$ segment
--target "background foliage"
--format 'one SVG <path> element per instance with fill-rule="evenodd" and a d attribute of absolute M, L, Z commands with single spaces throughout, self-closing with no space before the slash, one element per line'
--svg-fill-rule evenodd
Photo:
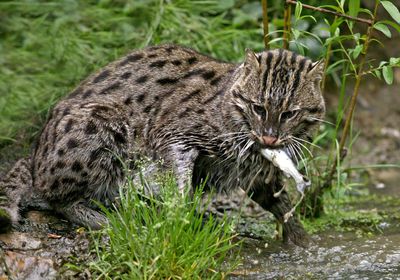
<path fill-rule="evenodd" d="M 60 97 L 64 96 L 90 73 L 109 62 L 133 49 L 164 42 L 171 42 L 189 46 L 198 50 L 223 59 L 239 61 L 246 47 L 262 50 L 261 30 L 259 24 L 260 4 L 256 2 L 247 2 L 236 4 L 232 1 L 213 1 L 193 0 L 164 1 L 160 0 L 92 1 L 65 0 L 55 1 L 23 0 L 17 1 L 0 2 L 0 148 L 6 146 L 17 139 L 27 139 L 30 143 L 45 118 L 46 112 Z"/>

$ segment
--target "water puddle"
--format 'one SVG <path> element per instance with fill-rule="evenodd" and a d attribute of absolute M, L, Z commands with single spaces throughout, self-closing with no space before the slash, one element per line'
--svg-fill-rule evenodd
<path fill-rule="evenodd" d="M 400 204 L 398 184 L 398 170 L 386 169 L 376 173 L 381 182 L 385 184 L 385 188 L 377 188 L 372 184 L 369 189 L 372 196 L 365 198 L 358 198 L 354 201 L 338 207 L 359 213 L 371 213 L 380 218 L 378 222 L 365 218 L 365 220 L 347 220 L 340 230 L 329 230 L 312 235 L 313 243 L 309 248 L 305 249 L 291 245 L 287 245 L 274 241 L 269 242 L 248 238 L 244 239 L 241 254 L 240 264 L 229 279 L 344 279 L 361 279 L 365 280 L 386 279 L 400 279 Z"/>
<path fill-rule="evenodd" d="M 354 233 L 339 233 L 335 232 L 313 235 L 314 244 L 306 249 L 288 245 L 270 244 L 254 240 L 245 240 L 242 250 L 241 264 L 229 279 L 353 279 L 400 279 L 400 232 L 398 228 L 392 232 L 387 232 L 383 235 L 378 235 L 371 237 L 359 237 Z"/>

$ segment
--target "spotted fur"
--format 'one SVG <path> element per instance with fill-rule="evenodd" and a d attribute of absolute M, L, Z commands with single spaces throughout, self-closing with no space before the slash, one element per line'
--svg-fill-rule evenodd
<path fill-rule="evenodd" d="M 85 226 L 96 228 L 106 223 L 106 219 L 93 204 L 93 200 L 109 205 L 114 202 L 118 193 L 118 186 L 125 182 L 123 167 L 119 160 L 134 161 L 142 157 L 149 157 L 155 161 L 162 160 L 161 169 L 172 170 L 177 178 L 179 190 L 184 191 L 187 185 L 196 186 L 206 178 L 208 186 L 224 191 L 239 187 L 246 189 L 251 186 L 251 197 L 265 209 L 271 211 L 280 221 L 292 205 L 286 193 L 275 199 L 272 195 L 274 191 L 281 188 L 280 172 L 259 154 L 260 148 L 266 145 L 265 139 L 277 139 L 276 146 L 291 147 L 291 137 L 305 138 L 323 115 L 324 104 L 318 84 L 322 74 L 322 64 L 315 63 L 304 57 L 285 50 L 266 51 L 256 54 L 247 50 L 245 61 L 239 65 L 219 61 L 184 47 L 165 45 L 136 51 L 111 64 L 85 80 L 68 96 L 62 100 L 52 109 L 30 157 L 17 163 L 13 169 L 0 181 L 0 190 L 10 199 L 0 206 L 9 213 L 9 221 L 17 222 L 19 198 L 28 192 L 39 194 L 53 209 L 72 221 Z M 299 244 L 304 240 L 305 233 L 297 218 L 293 217 L 284 226 L 287 238 Z"/>

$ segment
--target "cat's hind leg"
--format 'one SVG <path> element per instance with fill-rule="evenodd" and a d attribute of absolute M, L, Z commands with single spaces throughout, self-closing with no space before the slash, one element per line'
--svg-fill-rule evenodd
<path fill-rule="evenodd" d="M 27 158 L 25 159 L 21 159 L 17 161 L 11 169 L 4 177 L 0 179 L 0 232 L 4 232 L 10 229 L 12 224 L 16 224 L 20 218 L 19 209 L 21 198 L 29 194 L 32 189 L 31 159 Z"/>
<path fill-rule="evenodd" d="M 62 206 L 57 206 L 56 208 L 58 213 L 62 215 L 70 221 L 72 222 L 94 230 L 100 229 L 106 225 L 107 225 L 108 221 L 104 214 L 92 208 L 88 205 L 86 201 L 78 201 L 73 203 Z"/>

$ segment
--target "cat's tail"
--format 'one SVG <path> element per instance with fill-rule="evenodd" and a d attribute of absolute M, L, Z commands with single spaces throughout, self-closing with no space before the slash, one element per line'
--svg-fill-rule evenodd
<path fill-rule="evenodd" d="M 32 190 L 32 183 L 31 160 L 30 158 L 25 158 L 17 161 L 8 173 L 6 173 L 4 177 L 0 179 L 0 232 L 5 232 L 11 229 L 11 225 L 16 223 L 20 220 L 19 209 L 19 205 L 22 197 L 29 195 L 30 190 Z"/>

